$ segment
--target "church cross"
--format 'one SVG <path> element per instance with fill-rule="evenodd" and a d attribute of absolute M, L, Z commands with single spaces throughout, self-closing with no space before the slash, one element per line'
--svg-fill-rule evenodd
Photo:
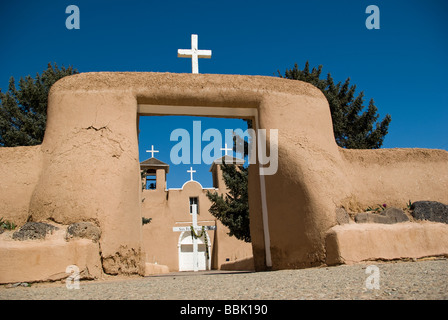
<path fill-rule="evenodd" d="M 232 149 L 230 148 L 228 148 L 227 142 L 225 145 L 225 148 L 221 148 L 220 150 L 225 152 L 226 157 L 227 155 L 227 151 L 232 151 Z"/>
<path fill-rule="evenodd" d="M 147 150 L 145 151 L 151 153 L 151 158 L 155 157 L 154 156 L 154 153 L 158 153 L 159 151 L 154 150 L 154 146 L 152 144 L 151 149 L 152 150 Z"/>
<path fill-rule="evenodd" d="M 193 181 L 193 173 L 197 172 L 196 171 L 195 169 L 194 171 L 192 167 L 189 168 L 191 169 L 186 171 L 190 173 L 190 180 Z"/>
<path fill-rule="evenodd" d="M 193 74 L 197 74 L 199 73 L 198 66 L 198 58 L 211 58 L 212 52 L 211 50 L 198 50 L 198 35 L 192 33 L 191 38 L 191 49 L 178 49 L 178 57 L 187 58 L 191 58 L 192 60 L 192 72 Z"/>

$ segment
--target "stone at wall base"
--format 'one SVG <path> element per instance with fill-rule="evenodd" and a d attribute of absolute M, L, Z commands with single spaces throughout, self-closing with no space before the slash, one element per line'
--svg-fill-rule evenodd
<path fill-rule="evenodd" d="M 435 222 L 440 222 L 448 224 L 448 205 L 439 202 L 433 201 L 415 201 L 411 207 L 412 211 L 412 215 L 415 219 L 432 221 Z"/>
<path fill-rule="evenodd" d="M 366 212 L 358 213 L 355 217 L 355 221 L 358 223 L 372 223 L 393 224 L 402 222 L 406 222 L 410 220 L 403 210 L 396 208 L 391 207 L 386 209 L 380 213 L 376 213 Z"/>

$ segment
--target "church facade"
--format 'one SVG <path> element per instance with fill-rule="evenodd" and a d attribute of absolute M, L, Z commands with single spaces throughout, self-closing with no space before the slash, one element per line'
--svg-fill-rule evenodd
<path fill-rule="evenodd" d="M 192 179 L 185 182 L 181 188 L 166 188 L 166 178 L 169 173 L 169 165 L 153 157 L 140 163 L 142 175 L 142 219 L 152 219 L 149 223 L 143 225 L 143 245 L 146 263 L 168 266 L 169 271 L 194 271 L 194 263 L 197 263 L 197 270 L 221 269 L 224 265 L 231 266 L 233 262 L 246 261 L 245 268 L 253 268 L 250 263 L 252 256 L 252 245 L 228 235 L 229 229 L 208 212 L 212 202 L 206 197 L 207 191 L 225 194 L 227 190 L 222 175 L 221 169 L 218 164 L 222 158 L 218 159 L 211 165 L 210 170 L 213 177 L 213 188 L 203 188 L 200 183 Z M 191 229 L 194 211 L 196 212 L 197 222 L 200 230 L 195 231 L 197 238 L 197 262 L 194 258 L 193 241 Z M 242 164 L 241 160 L 232 158 L 235 164 Z M 225 163 L 230 163 L 228 158 Z"/>

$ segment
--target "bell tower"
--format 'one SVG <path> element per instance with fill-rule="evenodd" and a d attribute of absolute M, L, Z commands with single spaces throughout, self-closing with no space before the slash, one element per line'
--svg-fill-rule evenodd
<path fill-rule="evenodd" d="M 142 176 L 142 181 L 143 189 L 148 190 L 166 190 L 166 175 L 169 171 L 169 165 L 153 157 L 152 157 L 140 163 L 140 168 Z"/>

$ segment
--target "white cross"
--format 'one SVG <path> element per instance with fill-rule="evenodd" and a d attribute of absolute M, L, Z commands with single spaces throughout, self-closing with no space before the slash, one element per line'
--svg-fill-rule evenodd
<path fill-rule="evenodd" d="M 154 156 L 154 153 L 158 153 L 159 151 L 154 150 L 154 146 L 152 144 L 151 149 L 152 150 L 147 150 L 145 151 L 151 153 L 151 158 L 155 157 Z"/>
<path fill-rule="evenodd" d="M 178 57 L 186 58 L 190 58 L 191 56 L 192 62 L 192 72 L 193 74 L 197 74 L 199 73 L 198 66 L 198 58 L 211 58 L 212 52 L 211 50 L 198 50 L 198 35 L 192 33 L 191 38 L 191 49 L 178 49 Z"/>
<path fill-rule="evenodd" d="M 234 149 L 228 148 L 227 142 L 225 145 L 225 148 L 222 148 L 219 150 L 224 151 L 225 151 L 225 155 L 227 156 L 227 151 L 231 151 Z"/>
<path fill-rule="evenodd" d="M 193 181 L 193 173 L 197 172 L 196 171 L 195 169 L 194 171 L 192 167 L 189 168 L 191 169 L 186 171 L 190 173 L 190 181 Z"/>

